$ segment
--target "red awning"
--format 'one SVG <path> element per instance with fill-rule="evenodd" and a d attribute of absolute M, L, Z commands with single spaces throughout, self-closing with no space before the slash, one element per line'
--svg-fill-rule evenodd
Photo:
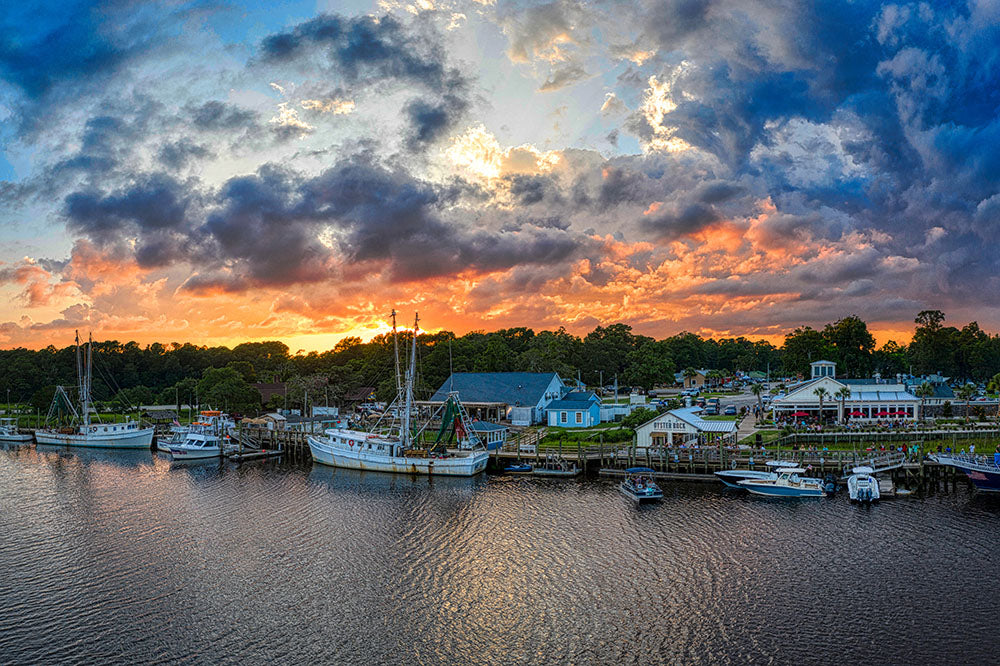
<path fill-rule="evenodd" d="M 864 412 L 856 410 L 849 413 L 849 416 L 857 417 L 858 416 L 864 416 Z"/>
<path fill-rule="evenodd" d="M 887 411 L 880 411 L 875 414 L 878 416 L 887 416 L 892 415 L 894 414 Z"/>
<path fill-rule="evenodd" d="M 801 411 L 797 411 L 799 412 L 795 412 L 791 415 L 794 417 L 802 417 L 809 416 L 809 413 Z"/>

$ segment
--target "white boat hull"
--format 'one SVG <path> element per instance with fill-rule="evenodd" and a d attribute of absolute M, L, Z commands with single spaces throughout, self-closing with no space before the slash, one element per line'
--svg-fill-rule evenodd
<path fill-rule="evenodd" d="M 403 474 L 415 474 L 445 476 L 473 476 L 485 470 L 489 455 L 484 451 L 476 451 L 469 454 L 446 458 L 394 456 L 358 451 L 351 451 L 334 448 L 310 436 L 309 443 L 313 459 L 317 463 L 341 468 Z"/>
<path fill-rule="evenodd" d="M 33 436 L 29 434 L 0 434 L 0 443 L 14 443 L 21 444 L 30 442 L 33 440 Z"/>
<path fill-rule="evenodd" d="M 221 449 L 188 449 L 177 447 L 169 447 L 168 450 L 173 460 L 177 461 L 190 460 L 201 460 L 221 457 L 223 453 Z"/>
<path fill-rule="evenodd" d="M 147 449 L 151 447 L 154 432 L 154 428 L 146 428 L 115 433 L 101 433 L 96 435 L 84 434 L 65 434 L 56 432 L 39 430 L 35 434 L 36 441 L 40 444 L 96 448 Z"/>

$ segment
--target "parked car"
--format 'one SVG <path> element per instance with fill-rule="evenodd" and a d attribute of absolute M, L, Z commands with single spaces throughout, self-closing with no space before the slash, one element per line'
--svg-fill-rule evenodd
<path fill-rule="evenodd" d="M 714 416 L 719 415 L 719 411 L 717 407 L 711 406 L 710 406 L 705 409 L 704 414 Z"/>
<path fill-rule="evenodd" d="M 730 405 L 726 407 L 725 406 L 724 414 L 727 415 L 736 415 L 737 411 L 735 406 L 734 405 Z"/>

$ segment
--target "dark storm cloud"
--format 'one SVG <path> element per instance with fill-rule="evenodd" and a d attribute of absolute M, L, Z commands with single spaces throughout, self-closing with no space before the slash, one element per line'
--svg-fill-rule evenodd
<path fill-rule="evenodd" d="M 404 282 L 468 271 L 489 272 L 523 264 L 559 263 L 568 259 L 580 248 L 581 238 L 562 226 L 528 218 L 512 229 L 491 231 L 444 218 L 440 209 L 452 203 L 453 192 L 438 189 L 404 171 L 386 167 L 369 155 L 356 155 L 311 178 L 267 164 L 254 174 L 230 179 L 218 191 L 189 193 L 196 185 L 161 175 L 151 175 L 124 189 L 108 194 L 92 191 L 77 191 L 65 199 L 64 212 L 70 229 L 108 247 L 121 249 L 126 239 L 135 239 L 135 259 L 146 268 L 184 262 L 197 266 L 199 272 L 186 283 L 188 289 L 242 290 L 255 285 L 277 286 L 329 279 L 342 264 L 362 265 L 371 262 L 391 280 Z"/>
<path fill-rule="evenodd" d="M 281 63 L 310 55 L 314 49 L 325 56 L 331 66 L 349 81 L 396 78 L 422 83 L 431 88 L 443 89 L 455 75 L 446 68 L 443 54 L 433 40 L 410 29 L 392 16 L 375 17 L 371 16 L 345 17 L 334 15 L 323 15 L 300 24 L 291 30 L 268 36 L 260 43 L 260 60 L 265 63 Z"/>
<path fill-rule="evenodd" d="M 693 234 L 723 218 L 715 208 L 699 203 L 695 203 L 682 208 L 659 214 L 647 216 L 642 219 L 640 226 L 646 231 L 658 237 L 671 240 Z"/>
<path fill-rule="evenodd" d="M 448 94 L 439 102 L 432 102 L 422 99 L 412 100 L 404 109 L 404 115 L 408 118 L 409 128 L 407 143 L 409 147 L 416 148 L 439 139 L 452 129 L 468 108 L 468 102 L 459 95 L 455 94 Z"/>
<path fill-rule="evenodd" d="M 185 137 L 176 141 L 163 144 L 157 152 L 157 158 L 161 164 L 170 169 L 180 170 L 192 162 L 212 157 L 213 153 L 208 147 L 202 144 L 197 144 Z"/>
<path fill-rule="evenodd" d="M 229 131 L 257 127 L 258 119 L 255 112 L 216 100 L 212 100 L 198 105 L 190 105 L 185 109 L 190 121 L 197 129 L 205 131 Z"/>

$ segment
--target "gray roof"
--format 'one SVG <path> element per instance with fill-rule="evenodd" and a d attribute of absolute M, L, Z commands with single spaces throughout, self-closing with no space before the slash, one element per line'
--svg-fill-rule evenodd
<path fill-rule="evenodd" d="M 689 407 L 670 410 L 651 419 L 647 423 L 653 422 L 667 414 L 671 415 L 704 432 L 717 432 L 728 433 L 736 431 L 737 427 L 736 421 L 722 420 L 718 421 L 710 420 L 704 420 L 697 414 L 704 410 L 699 407 Z"/>
<path fill-rule="evenodd" d="M 852 391 L 849 400 L 854 401 L 918 401 L 918 398 L 904 391 Z"/>
<path fill-rule="evenodd" d="M 548 404 L 547 409 L 552 410 L 559 410 L 557 409 L 567 410 L 588 411 L 592 405 L 599 404 L 589 400 L 572 400 L 564 399 L 562 400 L 556 400 Z"/>
<path fill-rule="evenodd" d="M 466 403 L 501 403 L 512 406 L 533 406 L 540 402 L 553 378 L 559 378 L 555 373 L 505 372 L 485 373 L 472 373 L 458 372 L 452 374 L 432 396 L 429 402 L 443 402 L 447 399 L 449 391 L 458 391 L 460 400 Z"/>
<path fill-rule="evenodd" d="M 478 432 L 482 432 L 506 430 L 508 429 L 507 427 L 496 423 L 485 421 L 472 421 L 470 424 L 470 429 Z"/>

